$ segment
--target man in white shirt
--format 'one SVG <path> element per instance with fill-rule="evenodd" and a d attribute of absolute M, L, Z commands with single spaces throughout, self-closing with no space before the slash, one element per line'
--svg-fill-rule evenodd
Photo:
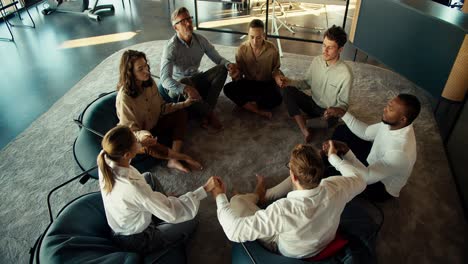
<path fill-rule="evenodd" d="M 288 110 L 288 115 L 294 118 L 302 133 L 306 142 L 310 142 L 313 138 L 313 134 L 311 129 L 306 127 L 306 121 L 304 113 L 310 118 L 322 116 L 327 107 L 338 107 L 346 110 L 348 107 L 349 95 L 353 81 L 352 73 L 348 65 L 340 59 L 340 55 L 347 40 L 347 34 L 342 28 L 334 25 L 325 32 L 322 48 L 322 55 L 314 58 L 307 72 L 302 80 L 290 80 L 286 78 L 282 86 L 281 92 L 283 96 L 283 100 Z M 331 119 L 327 122 L 329 127 L 334 125 L 337 122 Z M 310 90 L 312 95 L 308 95 L 300 90 Z"/>
<path fill-rule="evenodd" d="M 413 122 L 419 114 L 421 106 L 419 100 L 414 95 L 406 94 L 401 94 L 389 101 L 383 111 L 382 122 L 372 125 L 368 125 L 360 121 L 343 109 L 332 107 L 326 110 L 324 117 L 341 117 L 347 126 L 341 126 L 337 128 L 333 136 L 338 153 L 343 155 L 343 159 L 351 163 L 366 180 L 368 186 L 363 194 L 365 198 L 376 201 L 384 201 L 393 197 L 397 197 L 411 174 L 417 156 Z"/>
<path fill-rule="evenodd" d="M 327 153 L 329 160 L 344 176 L 323 178 L 323 163 L 317 150 L 309 145 L 299 145 L 294 148 L 288 166 L 290 170 L 290 176 L 278 186 L 267 191 L 267 197 L 279 197 L 287 194 L 286 198 L 275 201 L 264 210 L 259 209 L 255 204 L 264 197 L 265 189 L 263 183 L 263 177 L 259 177 L 256 193 L 243 195 L 236 195 L 229 201 L 225 194 L 225 187 L 220 179 L 216 178 L 216 183 L 211 193 L 216 199 L 218 210 L 218 219 L 229 240 L 236 242 L 254 241 L 258 239 L 268 248 L 273 251 L 278 251 L 284 256 L 296 258 L 305 258 L 314 256 L 326 247 L 335 237 L 341 214 L 347 202 L 365 189 L 365 182 L 362 177 L 355 173 L 354 168 L 347 162 L 338 157 L 332 143 Z"/>

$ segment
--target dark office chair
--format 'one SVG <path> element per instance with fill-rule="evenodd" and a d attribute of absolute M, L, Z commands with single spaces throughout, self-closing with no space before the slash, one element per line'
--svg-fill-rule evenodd
<path fill-rule="evenodd" d="M 113 13 L 116 10 L 112 4 L 104 5 L 99 5 L 99 0 L 96 0 L 92 8 L 89 8 L 89 0 L 75 1 L 68 1 L 66 2 L 62 0 L 48 0 L 49 7 L 41 11 L 44 15 L 48 15 L 54 12 L 70 13 L 81 14 L 87 15 L 88 17 L 97 21 L 101 21 L 101 17 L 97 14 L 103 12 Z"/>
<path fill-rule="evenodd" d="M 31 16 L 27 7 L 24 8 L 28 15 L 32 24 L 33 25 L 17 24 L 11 24 L 7 17 L 11 14 L 7 14 L 6 11 L 8 9 L 14 7 L 15 11 L 15 14 L 22 20 L 20 13 L 16 5 L 20 2 L 15 0 L 10 3 L 5 5 L 0 0 L 0 14 L 10 34 L 11 38 L 0 38 L 1 41 L 10 41 L 14 42 L 14 37 L 11 30 L 11 27 L 24 27 L 35 28 L 35 23 Z M 20 0 L 23 6 L 25 6 L 24 4 L 24 0 Z"/>

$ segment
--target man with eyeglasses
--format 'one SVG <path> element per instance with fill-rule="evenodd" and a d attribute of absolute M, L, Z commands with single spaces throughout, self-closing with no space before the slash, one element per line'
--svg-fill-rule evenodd
<path fill-rule="evenodd" d="M 340 59 L 340 55 L 347 40 L 347 33 L 340 27 L 334 25 L 325 32 L 322 48 L 322 55 L 314 58 L 303 80 L 291 80 L 287 79 L 281 90 L 283 97 L 283 101 L 287 107 L 289 115 L 294 118 L 302 133 L 306 142 L 312 141 L 314 135 L 312 130 L 306 126 L 306 118 L 322 117 L 325 110 L 330 107 L 338 107 L 347 110 L 348 107 L 349 95 L 352 85 L 353 79 L 352 73 L 348 65 Z M 327 124 L 329 128 L 338 122 L 336 118 L 329 118 Z M 310 96 L 300 90 L 310 89 L 312 95 Z M 306 114 L 304 116 L 301 111 Z"/>
<path fill-rule="evenodd" d="M 189 97 L 198 100 L 189 108 L 203 119 L 201 125 L 204 128 L 212 128 L 218 131 L 223 128 L 221 123 L 214 112 L 217 101 L 226 79 L 228 72 L 235 66 L 220 55 L 209 41 L 201 35 L 193 32 L 193 18 L 185 6 L 177 9 L 172 13 L 171 22 L 176 33 L 167 43 L 163 51 L 161 62 L 161 82 L 158 88 L 165 101 L 174 102 L 182 101 Z M 205 54 L 217 65 L 204 73 L 199 70 L 200 63 L 202 58 Z"/>

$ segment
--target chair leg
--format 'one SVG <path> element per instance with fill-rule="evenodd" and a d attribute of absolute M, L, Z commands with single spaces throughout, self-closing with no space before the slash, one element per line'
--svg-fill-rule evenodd
<path fill-rule="evenodd" d="M 9 41 L 14 42 L 14 37 L 12 33 L 10 27 L 8 22 L 7 24 L 7 21 L 5 17 L 5 12 L 4 14 L 2 10 L 1 14 L 5 25 L 6 25 L 8 30 L 11 37 L 11 39 L 9 38 L 0 38 L 0 41 Z"/>

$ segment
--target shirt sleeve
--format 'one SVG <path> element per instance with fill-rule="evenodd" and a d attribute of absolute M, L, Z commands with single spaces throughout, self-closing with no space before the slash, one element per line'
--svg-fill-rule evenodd
<path fill-rule="evenodd" d="M 282 228 L 283 228 L 282 214 L 279 206 L 274 203 L 264 210 L 257 211 L 253 216 L 241 217 L 235 215 L 225 194 L 219 194 L 216 198 L 218 219 L 225 233 L 229 240 L 236 242 L 254 241 L 255 239 L 270 237 L 276 234 L 283 232 Z"/>
<path fill-rule="evenodd" d="M 215 64 L 220 65 L 224 65 L 227 69 L 227 65 L 231 63 L 231 62 L 221 56 L 215 48 L 207 39 L 200 35 L 196 35 L 200 43 L 200 44 L 204 49 L 205 53 Z"/>
<path fill-rule="evenodd" d="M 331 165 L 332 165 L 340 172 L 343 177 L 339 176 L 332 180 L 339 181 L 343 181 L 347 188 L 344 188 L 344 192 L 346 201 L 349 201 L 366 188 L 366 182 L 360 170 L 354 166 L 354 164 L 344 159 L 339 158 L 336 154 L 331 154 L 328 159 Z"/>
<path fill-rule="evenodd" d="M 200 203 L 207 195 L 203 187 L 199 188 L 193 192 L 189 192 L 179 197 L 168 197 L 161 193 L 153 191 L 148 184 L 143 184 L 138 188 L 141 188 L 141 194 L 140 201 L 143 207 L 159 219 L 169 223 L 179 223 L 193 219 L 197 215 Z"/>
<path fill-rule="evenodd" d="M 343 108 L 343 109 L 347 110 L 349 106 L 349 96 L 353 81 L 353 78 L 351 74 L 344 79 L 342 83 L 341 88 L 337 96 L 337 107 Z"/>
<path fill-rule="evenodd" d="M 242 79 L 244 76 L 244 70 L 246 66 L 245 64 L 244 53 L 245 52 L 242 47 L 244 46 L 242 44 L 237 50 L 235 58 L 236 59 L 236 63 L 240 72 L 240 75 Z"/>
<path fill-rule="evenodd" d="M 275 51 L 273 56 L 272 65 L 272 76 L 273 78 L 277 75 L 282 73 L 280 69 L 281 66 L 279 54 L 278 50 L 275 47 L 274 49 Z"/>
<path fill-rule="evenodd" d="M 175 47 L 173 43 L 168 43 L 164 48 L 163 53 L 161 59 L 161 63 L 160 70 L 162 86 L 166 89 L 174 91 L 178 94 L 182 94 L 185 87 L 185 85 L 179 82 L 173 78 L 173 70 L 176 58 L 176 54 Z"/>
<path fill-rule="evenodd" d="M 116 102 L 116 107 L 117 115 L 119 119 L 119 124 L 127 126 L 133 131 L 138 141 L 142 141 L 146 136 L 152 136 L 151 132 L 146 130 L 142 130 L 140 125 L 137 120 L 137 114 L 135 110 L 136 106 L 132 106 L 131 99 L 124 94 L 118 94 Z"/>
<path fill-rule="evenodd" d="M 291 82 L 291 86 L 293 86 L 301 90 L 306 90 L 311 88 L 312 71 L 313 67 L 311 63 L 305 75 L 305 77 L 304 79 L 292 80 Z"/>
<path fill-rule="evenodd" d="M 373 124 L 374 125 L 369 125 L 361 121 L 356 118 L 351 114 L 348 112 L 346 112 L 342 119 L 346 124 L 351 131 L 357 136 L 363 140 L 372 141 L 374 140 L 381 125 L 381 123 Z"/>
<path fill-rule="evenodd" d="M 361 161 L 359 161 L 350 149 L 343 158 L 352 164 L 356 169 L 358 173 L 362 175 L 368 185 L 378 182 L 394 173 L 399 171 L 406 170 L 408 166 L 410 166 L 407 155 L 401 151 L 390 151 L 386 152 L 382 158 L 376 162 L 366 167 Z"/>
<path fill-rule="evenodd" d="M 158 99 L 161 103 L 162 101 L 161 108 L 161 115 L 163 115 L 171 113 L 181 109 L 185 108 L 185 104 L 184 102 L 174 103 L 169 103 L 165 102 L 161 95 L 160 95 L 158 91 Z"/>
<path fill-rule="evenodd" d="M 274 201 L 280 198 L 282 198 L 286 196 L 289 192 L 293 190 L 293 187 L 292 182 L 290 177 L 288 176 L 287 178 L 277 185 L 273 187 L 268 189 L 266 192 L 265 197 L 267 201 Z"/>

